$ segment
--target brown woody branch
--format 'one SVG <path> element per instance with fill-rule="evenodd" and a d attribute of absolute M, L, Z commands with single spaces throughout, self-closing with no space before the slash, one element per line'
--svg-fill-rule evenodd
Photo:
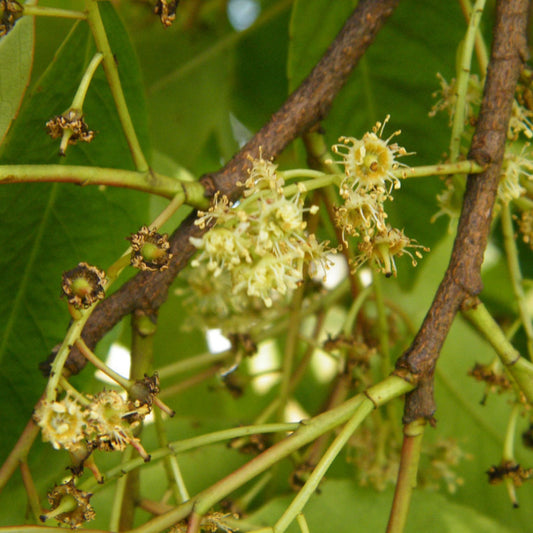
<path fill-rule="evenodd" d="M 468 157 L 487 167 L 483 174 L 469 175 L 456 237 L 449 265 L 431 306 L 419 331 L 410 347 L 397 362 L 396 371 L 400 376 L 405 370 L 418 376 L 418 387 L 407 396 L 404 415 L 404 424 L 421 418 L 432 421 L 435 408 L 433 393 L 433 378 L 436 365 L 442 346 L 457 312 L 468 300 L 481 292 L 482 286 L 480 271 L 487 242 L 497 190 L 514 94 L 519 74 L 527 55 L 526 29 L 528 20 L 529 0 L 499 0 L 497 9 L 492 49 L 480 114 Z"/>
<path fill-rule="evenodd" d="M 337 37 L 307 78 L 272 118 L 234 157 L 225 167 L 218 172 L 201 178 L 211 196 L 217 190 L 234 199 L 241 194 L 237 182 L 245 180 L 250 164 L 249 156 L 258 157 L 261 149 L 264 158 L 276 158 L 287 145 L 325 117 L 338 93 L 387 18 L 391 15 L 399 0 L 361 0 Z M 166 299 L 170 285 L 177 275 L 186 265 L 196 250 L 190 243 L 189 237 L 201 235 L 202 231 L 194 223 L 193 214 L 171 236 L 171 252 L 175 255 L 167 271 L 153 273 L 143 272 L 124 284 L 117 292 L 98 305 L 86 325 L 82 335 L 87 345 L 91 348 L 117 323 L 125 316 L 137 309 L 156 311 Z M 65 367 L 73 374 L 78 373 L 85 365 L 85 358 L 74 348 Z"/>

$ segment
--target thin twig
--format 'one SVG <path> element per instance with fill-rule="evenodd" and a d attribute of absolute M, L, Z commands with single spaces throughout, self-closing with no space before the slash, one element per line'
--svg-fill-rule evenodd
<path fill-rule="evenodd" d="M 397 362 L 396 372 L 399 376 L 406 371 L 418 375 L 418 388 L 407 396 L 403 422 L 408 423 L 423 417 L 432 422 L 435 409 L 433 393 L 433 375 L 442 346 L 456 314 L 467 299 L 476 296 L 482 289 L 480 271 L 492 219 L 492 212 L 500 177 L 500 172 L 514 93 L 520 70 L 527 56 L 526 30 L 527 26 L 529 2 L 525 0 L 505 0 L 498 3 L 494 33 L 493 47 L 487 77 L 484 96 L 476 129 L 468 157 L 487 167 L 483 173 L 469 176 L 456 238 L 449 265 L 424 321 L 411 346 Z"/>

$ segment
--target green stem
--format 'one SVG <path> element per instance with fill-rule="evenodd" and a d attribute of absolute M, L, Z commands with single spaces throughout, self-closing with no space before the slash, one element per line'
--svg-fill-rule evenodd
<path fill-rule="evenodd" d="M 71 105 L 71 109 L 78 110 L 81 112 L 86 95 L 91 82 L 95 72 L 98 67 L 103 59 L 103 55 L 99 52 L 94 55 L 85 72 L 79 85 Z"/>
<path fill-rule="evenodd" d="M 70 384 L 66 378 L 62 376 L 59 383 L 60 385 L 67 394 L 68 395 L 75 399 L 78 404 L 85 407 L 90 407 L 91 403 L 87 398 L 87 397 L 82 394 Z"/>
<path fill-rule="evenodd" d="M 467 160 L 450 163 L 440 163 L 440 164 L 398 169 L 392 172 L 393 175 L 401 179 L 416 178 L 441 175 L 460 174 L 477 174 L 483 172 L 484 167 L 472 161 Z M 326 174 L 322 172 L 314 170 L 308 170 L 307 175 L 313 179 L 284 187 L 283 191 L 285 196 L 291 196 L 297 193 L 303 189 L 307 192 L 313 190 L 320 189 L 337 182 L 344 177 L 344 174 Z M 302 170 L 298 169 L 293 171 L 285 171 L 280 174 L 285 177 L 289 178 L 297 176 L 304 176 Z"/>
<path fill-rule="evenodd" d="M 405 426 L 398 477 L 394 497 L 387 528 L 387 533 L 403 533 L 406 523 L 413 490 L 417 484 L 417 474 L 420 457 L 422 441 L 426 423 L 426 419 L 418 419 Z"/>
<path fill-rule="evenodd" d="M 235 506 L 239 513 L 239 514 L 248 509 L 250 505 L 253 501 L 263 490 L 273 478 L 273 475 L 271 471 L 268 471 L 259 478 L 255 484 L 234 502 Z"/>
<path fill-rule="evenodd" d="M 156 450 L 151 452 L 151 465 L 171 454 L 183 453 L 187 451 L 196 449 L 201 447 L 255 434 L 264 434 L 294 431 L 299 428 L 301 424 L 297 423 L 279 423 L 237 427 L 178 441 L 170 442 L 167 447 Z M 124 474 L 141 466 L 146 463 L 143 458 L 135 458 L 128 462 L 115 467 L 104 473 L 104 478 L 107 482 L 120 477 Z M 81 485 L 81 489 L 88 492 L 94 492 L 102 488 L 95 479 L 89 479 Z"/>
<path fill-rule="evenodd" d="M 128 476 L 126 475 L 117 480 L 114 493 L 109 526 L 109 531 L 122 531 L 120 525 L 123 507 L 123 503 L 126 497 L 126 493 L 128 489 Z M 133 448 L 128 447 L 122 455 L 121 464 L 126 463 L 130 461 L 133 455 Z"/>
<path fill-rule="evenodd" d="M 362 422 L 374 409 L 374 402 L 365 397 L 345 426 L 330 445 L 302 488 L 280 518 L 276 523 L 273 529 L 274 533 L 283 533 L 301 512 L 309 499 L 314 493 L 329 467 L 358 427 Z"/>
<path fill-rule="evenodd" d="M 200 367 L 219 363 L 224 361 L 229 358 L 235 356 L 231 350 L 226 351 L 217 353 L 211 353 L 209 352 L 197 355 L 171 364 L 163 367 L 158 370 L 160 379 L 165 379 L 178 374 L 187 372 L 191 370 L 194 370 Z"/>
<path fill-rule="evenodd" d="M 480 301 L 476 306 L 469 309 L 462 309 L 462 315 L 472 324 L 473 324 L 492 346 L 503 364 L 514 379 L 520 389 L 526 397 L 529 403 L 533 404 L 533 364 L 526 359 L 520 356 L 520 354 L 509 341 L 504 333 L 483 304 Z"/>
<path fill-rule="evenodd" d="M 343 329 L 343 333 L 347 338 L 351 337 L 356 319 L 359 312 L 366 299 L 368 298 L 372 289 L 372 285 L 368 285 L 370 286 L 364 288 L 353 301 L 347 314 L 344 324 Z"/>
<path fill-rule="evenodd" d="M 130 387 L 132 383 L 131 381 L 125 378 L 110 368 L 97 357 L 88 347 L 81 337 L 75 341 L 75 345 L 88 361 L 110 378 L 120 385 L 126 392 Z"/>
<path fill-rule="evenodd" d="M 393 172 L 394 175 L 399 178 L 412 178 L 432 176 L 442 175 L 463 174 L 477 174 L 484 171 L 484 167 L 470 160 L 465 160 L 449 163 L 444 163 L 433 165 L 422 166 L 404 169 L 400 169 Z"/>
<path fill-rule="evenodd" d="M 63 368 L 72 347 L 80 337 L 85 324 L 96 304 L 96 303 L 89 308 L 81 311 L 81 315 L 79 319 L 74 321 L 69 328 L 60 348 L 51 365 L 50 376 L 46 389 L 46 401 L 54 401 L 56 397 L 59 382 L 62 376 Z"/>
<path fill-rule="evenodd" d="M 489 56 L 487 48 L 485 42 L 481 33 L 478 28 L 476 32 L 475 41 L 476 54 L 477 56 L 480 71 L 483 77 L 486 75 L 487 68 L 489 60 Z M 466 20 L 469 21 L 472 8 L 470 0 L 460 0 L 461 7 Z"/>
<path fill-rule="evenodd" d="M 526 297 L 523 287 L 523 281 L 518 256 L 518 251 L 515 238 L 511 212 L 510 208 L 508 204 L 501 205 L 501 215 L 502 231 L 504 239 L 504 246 L 506 254 L 507 263 L 513 289 L 523 327 L 527 338 L 527 346 L 530 360 L 533 358 L 533 327 L 528 309 Z"/>
<path fill-rule="evenodd" d="M 32 6 L 24 5 L 23 8 L 24 8 L 23 15 L 26 16 L 38 16 L 53 17 L 71 19 L 80 19 L 85 20 L 87 17 L 86 13 L 79 11 L 69 10 L 57 8 L 40 6 Z"/>
<path fill-rule="evenodd" d="M 513 204 L 517 206 L 521 211 L 524 211 L 533 210 L 533 202 L 530 198 L 524 197 L 523 196 L 512 200 Z"/>
<path fill-rule="evenodd" d="M 117 67 L 113 53 L 110 47 L 105 28 L 100 13 L 97 0 L 86 0 L 85 3 L 87 11 L 87 19 L 93 35 L 97 49 L 103 54 L 103 64 L 106 75 L 115 103 L 119 118 L 133 158 L 135 166 L 139 171 L 147 171 L 149 167 L 144 155 L 136 134 L 123 91 Z"/>
<path fill-rule="evenodd" d="M 292 372 L 298 344 L 298 337 L 300 329 L 300 320 L 301 322 L 300 310 L 303 298 L 303 285 L 295 292 L 291 302 L 291 306 L 289 314 L 289 326 L 287 332 L 283 357 L 282 364 L 281 381 L 279 397 L 280 401 L 278 405 L 278 413 L 280 421 L 284 419 L 284 413 L 290 394 Z"/>
<path fill-rule="evenodd" d="M 382 377 L 386 376 L 390 373 L 392 365 L 390 360 L 389 337 L 389 330 L 387 316 L 387 310 L 383 298 L 382 277 L 374 271 L 372 287 L 373 286 L 378 319 L 378 333 L 381 353 L 382 373 Z"/>
<path fill-rule="evenodd" d="M 457 75 L 456 88 L 456 94 L 457 98 L 453 120 L 450 147 L 450 161 L 455 162 L 459 156 L 461 137 L 465 125 L 466 97 L 470 75 L 471 68 L 472 54 L 476 36 L 486 0 L 476 0 L 470 15 L 468 28 L 461 49 L 461 59 Z"/>
<path fill-rule="evenodd" d="M 183 181 L 149 171 L 134 171 L 119 169 L 84 166 L 54 165 L 0 165 L 0 184 L 31 182 L 52 182 L 73 183 L 81 185 L 104 185 L 116 187 L 128 188 L 161 196 L 171 199 L 177 197 L 182 198 L 183 202 L 198 208 L 207 208 L 209 204 L 204 195 L 205 189 L 199 182 Z"/>
<path fill-rule="evenodd" d="M 0 493 L 19 465 L 20 462 L 25 460 L 36 437 L 39 435 L 40 427 L 30 417 L 30 419 L 15 445 L 5 460 L 0 469 Z"/>
<path fill-rule="evenodd" d="M 32 477 L 31 472 L 27 463 L 24 459 L 23 461 L 20 461 L 20 469 L 21 475 L 27 496 L 30 509 L 31 509 L 32 514 L 35 521 L 38 521 L 42 513 L 39 496 Z"/>
<path fill-rule="evenodd" d="M 521 411 L 523 407 L 518 401 L 513 407 L 507 426 L 505 438 L 502 455 L 502 462 L 515 462 L 514 449 L 515 436 L 517 423 Z"/>
<path fill-rule="evenodd" d="M 310 169 L 292 169 L 290 170 L 282 171 L 278 172 L 283 179 L 287 180 L 297 178 L 323 178 L 325 175 L 325 173 L 321 171 Z M 339 176 L 343 176 L 340 173 Z"/>
<path fill-rule="evenodd" d="M 413 389 L 413 385 L 396 376 L 391 376 L 380 383 L 344 403 L 336 408 L 321 414 L 301 424 L 299 428 L 288 437 L 277 443 L 231 474 L 195 496 L 188 501 L 162 516 L 154 518 L 138 528 L 133 529 L 130 533 L 156 533 L 189 515 L 193 509 L 199 514 L 204 514 L 216 503 L 241 486 L 300 448 L 323 434 L 348 421 L 354 414 L 361 404 L 365 403 L 371 399 L 373 405 L 377 407 Z"/>
<path fill-rule="evenodd" d="M 177 504 L 187 501 L 190 497 L 187 490 L 177 459 L 175 455 L 170 455 L 164 458 L 164 464 L 168 483 L 170 487 L 176 503 Z M 159 445 L 162 449 L 168 447 L 168 440 L 166 430 L 160 410 L 154 408 L 153 412 Z"/>
<path fill-rule="evenodd" d="M 310 530 L 304 515 L 302 514 L 304 513 L 299 513 L 296 518 L 299 528 L 300 526 L 301 533 L 310 533 Z"/>

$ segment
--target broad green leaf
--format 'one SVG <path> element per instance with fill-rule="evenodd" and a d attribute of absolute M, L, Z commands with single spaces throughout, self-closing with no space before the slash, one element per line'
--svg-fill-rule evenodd
<path fill-rule="evenodd" d="M 327 480 L 320 485 L 320 492 L 313 495 L 304 509 L 303 513 L 311 531 L 319 531 L 323 533 L 343 533 L 381 531 L 386 529 L 393 491 L 377 492 L 367 487 L 359 487 L 351 480 L 333 480 Z M 405 533 L 424 531 L 431 531 L 437 533 L 469 533 L 481 531 L 485 533 L 518 533 L 518 530 L 486 517 L 465 505 L 454 503 L 437 493 L 416 491 L 412 503 Z M 287 496 L 273 500 L 247 518 L 247 522 L 259 526 L 273 525 L 280 517 L 294 496 Z M 287 529 L 287 533 L 298 533 L 300 529 L 295 522 Z"/>
<path fill-rule="evenodd" d="M 216 11 L 195 23 L 202 25 L 200 32 L 196 26 L 185 30 L 179 20 L 171 28 L 163 28 L 157 18 L 133 18 L 135 6 L 123 6 L 125 15 L 132 25 L 132 35 L 146 82 L 147 105 L 151 120 L 151 135 L 157 149 L 197 174 L 214 168 L 205 168 L 204 146 L 213 135 L 216 140 L 216 167 L 220 165 L 220 158 L 228 159 L 237 147 L 232 136 L 229 113 L 229 103 L 233 73 L 233 57 L 236 38 L 226 20 L 225 13 Z"/>
<path fill-rule="evenodd" d="M 61 273 L 84 261 L 105 268 L 123 252 L 127 245 L 125 238 L 148 219 L 148 198 L 141 193 L 117 189 L 80 188 L 72 185 L 46 184 L 19 184 L 0 186 L 0 240 L 7 247 L 0 260 L 3 275 L 0 285 L 1 302 L 0 307 L 0 399 L 18 408 L 2 411 L 0 422 L 11 430 L 1 444 L 1 454 L 6 455 L 31 414 L 32 408 L 46 384 L 37 367 L 63 337 L 69 320 L 65 302 L 60 299 Z M 1 149 L 1 163 L 41 163 L 58 162 L 58 141 L 53 141 L 44 132 L 45 121 L 68 108 L 82 75 L 95 50 L 88 26 L 84 23 L 77 23 L 40 80 L 26 96 L 19 114 Z M 100 67 L 89 89 L 84 109 L 89 126 L 97 131 L 94 142 L 84 146 L 70 146 L 64 161 L 68 164 L 88 164 L 121 168 L 133 168 L 133 164 L 102 69 Z M 147 150 L 147 128 L 139 71 L 129 39 L 110 3 L 101 2 L 100 8 L 118 64 L 126 98 L 143 147 Z"/>
<path fill-rule="evenodd" d="M 33 17 L 26 17 L 18 21 L 14 28 L 5 36 L 0 39 L 0 144 L 17 113 L 23 96 L 30 79 L 33 59 L 34 24 Z"/>
<path fill-rule="evenodd" d="M 289 81 L 289 92 L 293 92 L 310 73 L 312 69 L 330 45 L 357 4 L 356 0 L 351 0 L 347 2 L 336 2 L 318 1 L 311 3 L 301 0 L 295 0 L 293 4 L 290 27 L 290 41 L 287 65 L 287 73 Z"/>
<path fill-rule="evenodd" d="M 269 120 L 271 116 L 283 103 L 287 96 L 286 61 L 288 50 L 288 28 L 291 2 L 287 0 L 278 0 L 261 3 L 262 9 L 254 25 L 244 32 L 236 48 L 235 80 L 232 95 L 232 111 L 241 122 L 253 133 L 257 131 Z"/>

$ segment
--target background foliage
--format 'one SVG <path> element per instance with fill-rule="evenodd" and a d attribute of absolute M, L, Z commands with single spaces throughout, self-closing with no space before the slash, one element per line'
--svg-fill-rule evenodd
<path fill-rule="evenodd" d="M 195 14 L 192 2 L 183 1 L 183 14 L 171 28 L 164 29 L 145 2 L 100 3 L 137 132 L 154 168 L 170 175 L 183 167 L 197 176 L 218 169 L 269 117 L 307 74 L 339 30 L 356 2 L 265 0 L 253 2 L 259 13 L 249 28 L 237 32 L 228 19 L 225 1 L 203 1 Z M 105 268 L 125 250 L 125 238 L 150 219 L 165 202 L 139 192 L 117 189 L 82 188 L 66 184 L 0 185 L 0 273 L 0 452 L 0 463 L 14 445 L 46 383 L 37 368 L 63 336 L 70 317 L 58 294 L 61 273 L 83 260 Z M 428 117 L 439 71 L 447 80 L 454 76 L 456 52 L 466 27 L 458 2 L 403 0 L 340 95 L 323 126 L 329 144 L 342 135 L 359 136 L 390 113 L 389 133 L 401 127 L 400 143 L 414 153 L 408 164 L 435 164 L 448 147 L 447 116 Z M 480 405 L 484 388 L 465 375 L 475 362 L 489 363 L 493 355 L 490 347 L 458 319 L 447 340 L 436 378 L 438 428 L 427 433 L 428 441 L 452 437 L 469 457 L 456 468 L 464 482 L 452 495 L 444 487 L 416 492 L 408 531 L 526 531 L 533 520 L 533 490 L 528 484 L 519 490 L 520 509 L 512 509 L 502 486 L 489 487 L 485 471 L 500 460 L 503 436 L 510 408 L 505 396 L 492 396 L 484 407 Z M 8 95 L 0 83 L 0 99 L 16 109 L 33 54 L 33 72 L 20 109 L 0 148 L 0 163 L 58 163 L 57 144 L 43 133 L 45 121 L 67 109 L 81 77 L 95 50 L 87 24 L 39 17 L 34 30 L 28 21 L 16 26 L 17 34 L 0 41 L 0 79 L 20 77 L 15 95 Z M 416 326 L 421 321 L 448 261 L 451 241 L 445 220 L 428 223 L 437 210 L 436 194 L 442 188 L 438 178 L 420 178 L 405 183 L 393 206 L 390 221 L 433 250 L 414 271 L 402 260 L 399 279 L 384 280 L 387 293 L 411 315 Z M 392 486 L 381 492 L 358 486 L 353 466 L 341 456 L 305 510 L 311 531 L 376 531 L 384 530 L 392 497 Z M 248 385 L 240 398 L 233 398 L 216 377 L 168 400 L 178 415 L 167 424 L 171 440 L 251 422 L 276 392 L 260 396 Z M 84 111 L 89 125 L 99 133 L 93 143 L 69 148 L 64 163 L 124 168 L 134 168 L 103 73 L 100 68 L 88 92 Z M 206 349 L 202 332 L 180 329 L 187 313 L 173 291 L 160 313 L 154 365 L 158 368 Z M 244 463 L 247 458 L 220 445 L 184 454 L 179 459 L 190 493 L 201 490 Z M 276 469 L 270 488 L 253 502 L 250 523 L 275 522 L 292 496 L 288 482 L 290 463 L 286 461 Z M 484 270 L 486 293 L 496 312 L 506 313 L 514 309 L 498 241 Z M 38 442 L 29 458 L 36 485 L 43 492 L 58 480 L 68 458 Z M 0 496 L 0 526 L 25 522 L 25 492 L 17 474 Z M 327 386 L 315 375 L 307 376 L 296 395 L 311 414 L 327 396 Z M 142 470 L 142 492 L 153 497 L 161 492 L 162 465 L 156 463 Z M 98 517 L 91 527 L 107 527 L 111 485 L 92 498 Z M 305 153 L 298 141 L 280 158 L 282 168 L 305 166 Z M 55 0 L 46 5 L 83 9 L 83 2 Z M 151 427 L 142 438 L 147 451 L 158 446 Z M 532 450 L 520 449 L 518 457 L 526 466 L 532 463 Z M 90 391 L 91 370 L 76 380 Z M 97 459 L 102 469 L 117 458 L 101 456 Z M 113 336 L 127 343 L 127 334 L 116 331 Z M 103 355 L 112 339 L 107 339 L 98 349 Z M 481 24 L 491 25 L 490 8 Z M 339 326 L 331 318 L 331 334 Z M 1 134 L 7 115 L 2 111 Z M 245 368 L 236 377 L 244 380 Z M 398 346 L 395 357 L 406 347 Z"/>

